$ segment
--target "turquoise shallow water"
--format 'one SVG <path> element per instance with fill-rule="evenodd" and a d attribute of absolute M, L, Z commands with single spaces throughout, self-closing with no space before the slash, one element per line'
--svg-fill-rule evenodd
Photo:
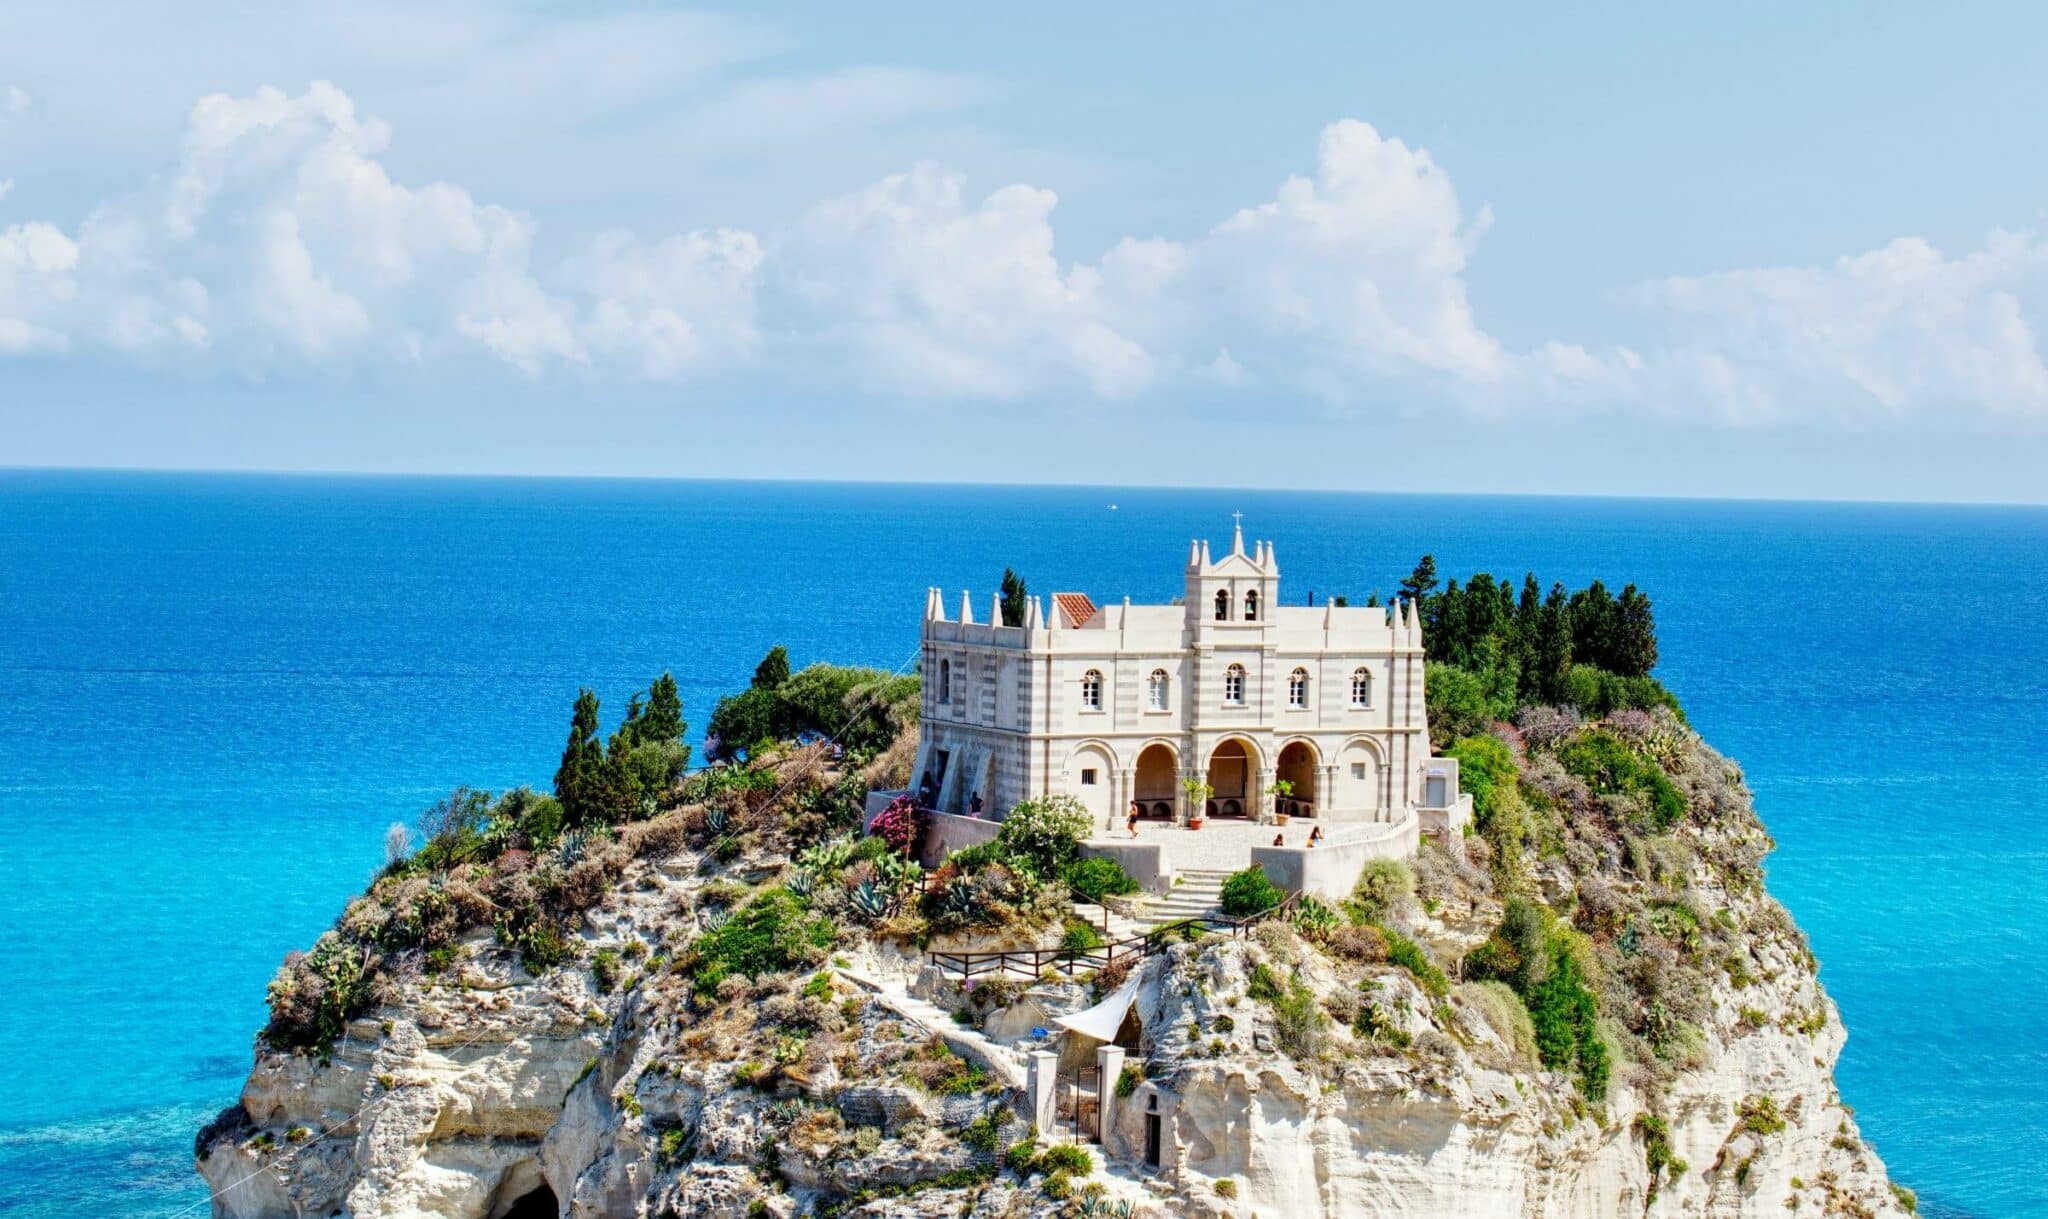
<path fill-rule="evenodd" d="M 595 685 L 611 710 L 665 667 L 675 670 L 693 723 L 777 641 L 796 658 L 898 664 L 912 652 L 926 585 L 986 593 L 1009 564 L 1036 588 L 1153 599 L 1176 595 L 1188 537 L 1225 537 L 1231 509 L 1278 546 L 1286 599 L 1390 589 L 1424 549 L 1448 572 L 1638 581 L 1657 598 L 1668 681 L 1711 741 L 1744 764 L 1779 846 L 1770 883 L 1810 935 L 1852 1034 L 1838 1081 L 1882 1155 L 1936 1216 L 2048 1214 L 2048 1178 L 2033 1162 L 2048 1140 L 2048 821 L 2036 799 L 2048 777 L 2048 510 L 1121 490 L 0 473 L 0 1061 L 0 1215 L 205 1213 L 189 1156 L 194 1128 L 235 1095 L 276 961 L 321 931 L 381 859 L 381 832 L 457 782 L 499 787 L 551 775 L 577 685 Z"/>

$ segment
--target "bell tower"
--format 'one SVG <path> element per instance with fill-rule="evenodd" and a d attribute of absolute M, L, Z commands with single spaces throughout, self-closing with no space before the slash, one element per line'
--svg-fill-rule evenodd
<path fill-rule="evenodd" d="M 1279 573 L 1272 543 L 1258 540 L 1247 554 L 1241 522 L 1242 513 L 1234 513 L 1231 551 L 1220 559 L 1213 559 L 1206 539 L 1192 541 L 1185 576 L 1186 625 L 1197 637 L 1221 629 L 1260 628 L 1270 622 L 1279 600 Z"/>

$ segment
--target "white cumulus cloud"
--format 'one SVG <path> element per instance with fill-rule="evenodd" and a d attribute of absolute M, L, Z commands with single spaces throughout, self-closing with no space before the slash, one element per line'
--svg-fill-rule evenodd
<path fill-rule="evenodd" d="M 1981 249 L 1951 258 L 1920 238 L 1901 238 L 1875 250 L 1820 265 L 1745 270 L 1667 279 L 1642 287 L 1641 300 L 1670 323 L 1665 374 L 1708 407 L 1738 418 L 1766 420 L 1806 414 L 1895 418 L 1926 411 L 1967 411 L 1997 416 L 2048 415 L 2048 366 L 2044 366 L 2037 333 L 2048 305 L 2048 247 L 2032 235 L 1995 231 Z"/>
<path fill-rule="evenodd" d="M 2037 340 L 2048 298 L 2048 245 L 2030 234 L 1994 233 L 1980 249 L 1951 256 L 1914 237 L 1828 263 L 1669 278 L 1633 290 L 1653 328 L 1639 351 L 1565 335 L 1518 350 L 1484 327 L 1466 279 L 1492 215 L 1468 208 L 1429 152 L 1350 119 L 1323 128 L 1311 168 L 1192 236 L 1123 237 L 1093 259 L 1061 252 L 1053 190 L 1022 182 L 973 191 L 959 172 L 927 163 L 811 205 L 781 232 L 718 228 L 666 233 L 542 234 L 533 218 L 446 181 L 403 181 L 386 166 L 393 132 L 324 82 L 294 95 L 272 88 L 199 100 L 167 170 L 68 225 L 35 218 L 0 227 L 0 356 L 85 359 L 91 353 L 240 374 L 488 356 L 532 377 L 558 372 L 662 381 L 744 372 L 941 401 L 1169 401 L 1179 392 L 1299 397 L 1332 408 L 1655 411 L 1751 422 L 1820 415 L 1886 419 L 1937 413 L 2048 418 L 2048 371 Z M 905 82 L 861 72 L 825 80 L 823 97 L 888 109 Z M 734 104 L 791 118 L 812 102 L 759 89 Z M 0 104 L 16 110 L 29 102 L 11 88 Z"/>
<path fill-rule="evenodd" d="M 672 377 L 697 363 L 744 352 L 751 344 L 751 278 L 759 256 L 749 236 L 734 244 L 726 234 L 692 234 L 658 243 L 654 288 L 605 267 L 608 247 L 601 241 L 572 274 L 535 269 L 535 222 L 520 212 L 477 200 L 457 184 L 398 182 L 381 162 L 391 135 L 383 123 L 362 117 L 344 92 L 322 82 L 295 96 L 268 87 L 243 98 L 217 94 L 200 100 L 189 116 L 174 169 L 152 187 L 96 208 L 70 237 L 47 225 L 28 228 L 45 250 L 54 235 L 72 250 L 61 266 L 47 257 L 0 274 L 0 313 L 24 333 L 97 343 L 150 359 L 206 354 L 245 369 L 394 358 L 409 361 L 478 347 L 533 375 L 556 363 L 589 364 L 594 353 L 625 356 L 640 375 Z M 688 251 L 708 251 L 694 264 Z"/>

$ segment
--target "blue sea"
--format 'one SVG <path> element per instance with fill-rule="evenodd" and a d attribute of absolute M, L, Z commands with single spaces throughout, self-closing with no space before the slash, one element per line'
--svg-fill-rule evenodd
<path fill-rule="evenodd" d="M 1769 883 L 1809 934 L 1851 1033 L 1838 1083 L 1891 1170 L 1939 1217 L 2048 1214 L 2048 902 L 2048 510 L 2012 508 L 866 485 L 0 472 L 0 1187 L 0 1215 L 204 1215 L 206 1197 L 190 1164 L 193 1130 L 236 1095 L 276 963 L 320 933 L 381 861 L 383 831 L 455 785 L 545 784 L 553 770 L 578 686 L 597 689 L 610 716 L 663 669 L 675 671 L 694 724 L 778 642 L 794 657 L 900 666 L 913 656 L 925 587 L 974 588 L 978 607 L 1009 565 L 1034 588 L 1158 600 L 1177 594 L 1190 537 L 1227 538 L 1231 511 L 1277 545 L 1286 600 L 1388 591 L 1426 550 L 1445 572 L 1640 583 L 1656 599 L 1666 680 L 1709 740 L 1743 763 L 1777 843 Z"/>

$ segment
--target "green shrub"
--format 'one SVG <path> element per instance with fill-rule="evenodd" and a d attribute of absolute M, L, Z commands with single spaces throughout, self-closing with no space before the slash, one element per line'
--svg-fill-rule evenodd
<path fill-rule="evenodd" d="M 1426 663 L 1424 681 L 1426 710 L 1433 744 L 1440 744 L 1483 732 L 1495 720 L 1513 714 L 1512 698 L 1504 705 L 1483 675 L 1463 667 L 1433 660 Z"/>
<path fill-rule="evenodd" d="M 1077 917 L 1069 917 L 1065 922 L 1065 931 L 1061 941 L 1061 950 L 1072 952 L 1082 952 L 1101 947 L 1105 943 L 1099 930 L 1092 924 Z"/>
<path fill-rule="evenodd" d="M 372 996 L 373 965 L 367 949 L 346 942 L 331 931 L 320 938 L 309 953 L 290 955 L 268 989 L 270 1020 L 264 1031 L 264 1040 L 275 1048 L 325 1051 L 340 1037 L 348 1022 L 368 1007 Z"/>
<path fill-rule="evenodd" d="M 1004 1163 L 1007 1168 L 1021 1177 L 1027 1177 L 1035 1171 L 1038 1161 L 1038 1149 L 1035 1133 L 1012 1144 L 1004 1154 Z"/>
<path fill-rule="evenodd" d="M 1668 1124 L 1660 1116 L 1645 1113 L 1637 1116 L 1634 1129 L 1644 1142 L 1648 1184 L 1646 1206 L 1654 1202 L 1668 1170 L 1669 1179 L 1675 1179 L 1686 1171 L 1687 1164 L 1673 1155 Z"/>
<path fill-rule="evenodd" d="M 1538 1052 L 1545 1065 L 1557 1070 L 1576 1066 L 1582 1091 L 1591 1100 L 1604 1098 L 1610 1069 L 1608 1049 L 1597 1028 L 1597 1002 L 1589 987 L 1567 934 L 1554 935 L 1549 946 L 1550 966 L 1546 974 L 1523 995 L 1535 1033 Z"/>
<path fill-rule="evenodd" d="M 1475 818 L 1482 832 L 1487 828 L 1501 803 L 1517 784 L 1519 773 L 1511 751 L 1505 743 L 1491 736 L 1470 736 L 1458 740 L 1444 753 L 1459 760 L 1459 785 L 1463 791 L 1472 795 Z"/>
<path fill-rule="evenodd" d="M 618 953 L 610 948 L 603 948 L 594 953 L 590 965 L 596 990 L 601 994 L 609 994 L 615 990 L 620 976 L 620 965 Z"/>
<path fill-rule="evenodd" d="M 1311 989 L 1298 977 L 1284 978 L 1265 962 L 1255 965 L 1246 992 L 1248 997 L 1268 1004 L 1273 1009 L 1277 1037 L 1283 1050 L 1298 1059 L 1313 1057 L 1321 1048 L 1327 1021 Z"/>
<path fill-rule="evenodd" d="M 696 958 L 691 975 L 699 993 L 711 993 L 725 977 L 740 974 L 750 978 L 796 968 L 829 948 L 838 931 L 830 919 L 811 915 L 793 894 L 778 887 L 763 892 L 732 913 L 720 926 L 698 938 L 693 947 Z"/>
<path fill-rule="evenodd" d="M 1080 860 L 1080 845 L 1093 828 L 1093 819 L 1078 799 L 1067 795 L 1053 795 L 1015 805 L 1001 822 L 995 842 L 1005 861 L 1045 879 L 1057 879 Z"/>
<path fill-rule="evenodd" d="M 1646 676 L 1626 677 L 1586 664 L 1572 665 L 1566 677 L 1560 701 L 1577 708 L 1586 715 L 1600 717 L 1625 709 L 1649 710 L 1660 706 L 1669 708 L 1683 719 L 1683 713 L 1675 696 L 1653 678 Z"/>
<path fill-rule="evenodd" d="M 1007 1123 L 1005 1112 L 999 1107 L 993 1107 L 962 1129 L 960 1139 L 970 1147 L 986 1154 L 993 1154 L 1001 1149 L 1001 1134 Z"/>
<path fill-rule="evenodd" d="M 1667 832 L 1685 818 L 1686 799 L 1660 768 L 1608 731 L 1596 729 L 1578 734 L 1557 752 L 1558 760 L 1571 773 L 1585 781 L 1595 793 L 1639 797 L 1645 804 L 1646 829 L 1657 834 Z"/>
<path fill-rule="evenodd" d="M 1260 867 L 1255 865 L 1228 876 L 1221 888 L 1220 903 L 1223 913 L 1234 918 L 1243 918 L 1258 914 L 1277 906 L 1284 900 L 1284 895 L 1271 882 Z"/>
<path fill-rule="evenodd" d="M 1768 1095 L 1753 1095 L 1745 1098 L 1736 1108 L 1742 1129 L 1760 1135 L 1780 1134 L 1786 1127 L 1786 1122 L 1776 1100 Z"/>
<path fill-rule="evenodd" d="M 1038 1167 L 1043 1172 L 1061 1172 L 1085 1176 L 1093 1172 L 1094 1164 L 1091 1156 L 1084 1148 L 1075 1144 L 1057 1144 L 1046 1149 L 1039 1158 Z"/>
<path fill-rule="evenodd" d="M 1426 993 L 1436 998 L 1441 998 L 1449 992 L 1449 981 L 1441 969 L 1431 962 L 1418 944 L 1387 926 L 1381 925 L 1377 928 L 1387 941 L 1387 961 L 1408 971 Z"/>
<path fill-rule="evenodd" d="M 1115 1086 L 1115 1095 L 1121 1099 L 1128 1099 L 1134 1092 L 1137 1086 L 1144 1078 L 1143 1067 L 1134 1063 L 1127 1063 L 1120 1072 Z"/>
<path fill-rule="evenodd" d="M 1100 857 L 1082 858 L 1064 870 L 1063 879 L 1075 897 L 1100 903 L 1105 897 L 1132 894 L 1140 890 L 1137 882 L 1116 860 Z"/>
<path fill-rule="evenodd" d="M 1369 859 L 1365 864 L 1354 887 L 1352 897 L 1357 917 L 1369 922 L 1381 922 L 1415 894 L 1415 876 L 1409 865 L 1402 859 Z"/>

